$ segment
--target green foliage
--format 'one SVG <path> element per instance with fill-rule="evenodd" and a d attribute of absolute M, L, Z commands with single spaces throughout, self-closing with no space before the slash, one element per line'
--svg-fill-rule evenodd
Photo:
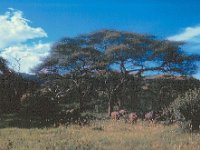
<path fill-rule="evenodd" d="M 22 117 L 23 118 L 27 120 L 36 121 L 47 124 L 55 122 L 56 118 L 58 117 L 59 107 L 58 102 L 51 94 L 51 93 L 44 90 L 37 90 L 29 95 L 23 102 L 21 111 Z"/>
<path fill-rule="evenodd" d="M 77 37 L 73 40 L 82 45 L 95 49 L 97 51 L 101 51 L 106 59 L 109 67 L 116 66 L 117 70 L 124 74 L 129 73 L 136 73 L 140 75 L 144 73 L 153 72 L 182 74 L 189 75 L 194 73 L 197 68 L 195 61 L 199 60 L 199 55 L 189 55 L 184 52 L 180 47 L 184 44 L 181 42 L 170 41 L 158 39 L 151 35 L 134 33 L 130 32 L 126 32 L 113 30 L 102 30 L 93 33 L 80 36 Z M 148 65 L 152 63 L 154 65 Z"/>
<path fill-rule="evenodd" d="M 21 104 L 20 100 L 23 94 L 30 90 L 32 90 L 37 87 L 37 84 L 33 81 L 32 81 L 25 79 L 19 74 L 14 71 L 8 67 L 7 62 L 6 60 L 1 57 L 0 58 L 0 113 L 14 113 L 19 112 Z"/>
<path fill-rule="evenodd" d="M 199 129 L 200 121 L 200 89 L 196 89 L 192 90 L 190 88 L 185 94 L 179 95 L 179 97 L 173 102 L 171 106 L 173 109 L 175 113 L 176 117 L 177 118 L 182 121 L 188 124 L 188 121 L 190 125 L 188 125 L 187 124 L 186 128 L 191 128 L 191 130 L 197 130 Z"/>
<path fill-rule="evenodd" d="M 183 115 L 186 120 L 190 120 L 191 119 L 197 115 L 199 115 L 200 111 L 200 89 L 193 89 L 195 90 L 190 90 L 185 93 L 186 94 L 179 95 L 177 99 L 173 102 L 172 107 L 174 107 L 174 109 L 178 111 Z"/>

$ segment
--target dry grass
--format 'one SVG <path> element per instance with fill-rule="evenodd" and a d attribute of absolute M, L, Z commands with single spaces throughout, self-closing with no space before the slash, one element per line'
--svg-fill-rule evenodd
<path fill-rule="evenodd" d="M 58 128 L 31 129 L 6 128 L 0 130 L 0 150 L 76 150 L 74 149 L 83 150 L 144 150 L 200 150 L 200 134 L 193 134 L 177 132 L 177 126 L 167 126 L 150 124 L 142 122 L 132 125 L 121 122 L 103 121 L 96 121 L 91 126 L 83 127 L 72 125 L 74 126 L 66 127 L 62 126 Z"/>

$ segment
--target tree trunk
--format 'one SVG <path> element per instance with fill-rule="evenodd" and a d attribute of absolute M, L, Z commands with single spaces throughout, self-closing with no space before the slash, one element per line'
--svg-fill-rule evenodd
<path fill-rule="evenodd" d="M 121 97 L 118 101 L 118 106 L 119 110 L 123 108 L 123 101 Z"/>
<path fill-rule="evenodd" d="M 79 97 L 79 106 L 80 112 L 83 112 L 84 108 L 83 104 L 83 100 L 82 97 Z"/>
<path fill-rule="evenodd" d="M 198 120 L 192 120 L 191 125 L 192 125 L 191 129 L 192 131 L 196 131 L 199 130 L 200 121 Z"/>
<path fill-rule="evenodd" d="M 109 98 L 108 105 L 108 116 L 111 116 L 111 114 L 113 111 L 113 103 L 112 98 Z"/>
<path fill-rule="evenodd" d="M 121 97 L 118 101 L 118 109 L 121 109 L 122 108 L 122 104 Z"/>
<path fill-rule="evenodd" d="M 80 112 L 83 112 L 84 111 L 84 107 L 83 96 L 80 88 L 79 87 L 78 92 L 79 106 Z"/>

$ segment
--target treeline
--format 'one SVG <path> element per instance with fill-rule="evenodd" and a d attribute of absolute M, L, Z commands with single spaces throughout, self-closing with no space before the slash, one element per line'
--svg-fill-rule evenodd
<path fill-rule="evenodd" d="M 200 57 L 197 55 L 189 55 L 182 50 L 183 43 L 158 39 L 150 35 L 145 35 L 127 32 L 123 32 L 110 30 L 103 30 L 96 32 L 72 38 L 65 38 L 57 42 L 52 46 L 50 55 L 45 59 L 41 65 L 34 69 L 39 79 L 39 82 L 34 82 L 23 78 L 16 74 L 8 81 L 14 86 L 2 88 L 0 92 L 4 93 L 9 92 L 15 95 L 0 99 L 2 103 L 1 108 L 2 112 L 11 112 L 15 110 L 25 119 L 31 121 L 38 121 L 44 124 L 64 123 L 72 121 L 82 120 L 85 116 L 86 112 L 101 114 L 107 112 L 109 117 L 113 110 L 126 109 L 133 112 L 137 112 L 141 116 L 146 112 L 153 110 L 158 111 L 166 110 L 171 108 L 174 101 L 181 94 L 190 89 L 199 88 L 199 81 L 191 77 L 189 77 L 197 71 L 197 63 Z M 3 78 L 10 76 L 3 72 L 2 76 L 1 85 L 5 84 Z M 150 75 L 160 75 L 149 78 Z"/>

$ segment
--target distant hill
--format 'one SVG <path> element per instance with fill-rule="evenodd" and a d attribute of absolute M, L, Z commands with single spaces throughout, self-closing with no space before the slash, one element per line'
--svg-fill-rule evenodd
<path fill-rule="evenodd" d="M 20 73 L 21 76 L 25 79 L 33 81 L 39 82 L 39 77 L 36 75 L 23 73 Z"/>
<path fill-rule="evenodd" d="M 165 75 L 160 75 L 148 76 L 144 78 L 148 80 L 149 79 L 165 79 L 180 80 L 193 80 L 191 79 L 196 80 L 198 81 L 198 79 L 192 77 L 184 76 L 180 76 L 176 75 L 178 76 L 167 74 L 163 74 Z"/>

